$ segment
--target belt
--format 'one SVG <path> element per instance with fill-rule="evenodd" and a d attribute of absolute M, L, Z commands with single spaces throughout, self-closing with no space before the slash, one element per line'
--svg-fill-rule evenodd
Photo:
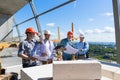
<path fill-rule="evenodd" d="M 85 59 L 85 54 L 80 54 L 82 55 L 79 54 L 77 58 L 78 59 Z"/>
<path fill-rule="evenodd" d="M 85 56 L 85 54 L 78 54 L 78 56 Z"/>

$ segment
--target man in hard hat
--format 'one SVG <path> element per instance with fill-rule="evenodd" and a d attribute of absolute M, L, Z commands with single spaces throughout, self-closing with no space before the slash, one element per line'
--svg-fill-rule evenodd
<path fill-rule="evenodd" d="M 51 33 L 49 30 L 44 30 L 44 35 L 45 39 L 43 41 L 45 48 L 45 50 L 43 54 L 41 55 L 47 56 L 47 60 L 46 61 L 42 61 L 43 64 L 49 63 L 47 64 L 52 63 L 53 59 L 54 48 L 54 44 L 53 43 L 50 39 Z"/>
<path fill-rule="evenodd" d="M 73 33 L 72 31 L 68 31 L 67 36 L 67 38 L 61 40 L 60 45 L 61 45 L 65 48 L 67 44 L 71 45 L 72 47 L 73 45 L 72 41 Z M 72 60 L 72 54 L 66 53 L 64 51 L 62 55 L 63 59 L 64 60 Z"/>
<path fill-rule="evenodd" d="M 77 59 L 84 59 L 89 56 L 86 55 L 88 55 L 89 45 L 87 41 L 85 41 L 85 36 L 83 32 L 80 32 L 79 35 L 79 39 L 80 41 L 74 45 L 77 47 L 75 48 L 79 49 L 79 53 L 78 51 L 76 54 Z"/>
<path fill-rule="evenodd" d="M 30 27 L 28 28 L 27 28 L 25 32 L 26 36 L 26 39 L 22 42 L 19 44 L 18 56 L 22 58 L 22 62 L 23 68 L 34 66 L 36 66 L 36 60 L 38 60 L 34 57 L 31 57 L 34 55 L 32 54 L 31 53 L 35 45 L 36 41 L 33 39 L 36 33 L 34 29 Z"/>

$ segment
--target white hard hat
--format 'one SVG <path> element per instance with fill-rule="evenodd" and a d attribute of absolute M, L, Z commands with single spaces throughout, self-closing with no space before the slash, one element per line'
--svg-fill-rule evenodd
<path fill-rule="evenodd" d="M 44 30 L 44 34 L 50 34 L 52 33 L 48 30 Z"/>
<path fill-rule="evenodd" d="M 85 37 L 85 34 L 83 32 L 79 32 L 79 37 Z"/>

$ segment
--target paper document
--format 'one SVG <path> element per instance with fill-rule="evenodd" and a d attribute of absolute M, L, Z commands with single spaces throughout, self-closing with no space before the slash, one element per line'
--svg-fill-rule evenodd
<path fill-rule="evenodd" d="M 63 52 L 70 54 L 74 54 L 80 50 L 74 48 L 68 44 L 67 44 L 65 48 L 67 49 Z"/>
<path fill-rule="evenodd" d="M 45 57 L 41 56 L 40 56 L 36 54 L 35 54 L 32 56 L 36 58 L 40 61 L 47 61 L 48 60 L 48 56 L 43 56 Z"/>

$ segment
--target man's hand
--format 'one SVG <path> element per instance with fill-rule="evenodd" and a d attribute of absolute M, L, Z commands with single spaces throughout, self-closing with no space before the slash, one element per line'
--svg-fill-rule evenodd
<path fill-rule="evenodd" d="M 38 37 L 41 37 L 41 33 L 38 32 L 36 33 Z"/>
<path fill-rule="evenodd" d="M 42 53 L 41 56 L 44 57 L 48 55 L 46 53 Z"/>
<path fill-rule="evenodd" d="M 67 50 L 66 48 L 61 48 L 62 51 Z"/>

